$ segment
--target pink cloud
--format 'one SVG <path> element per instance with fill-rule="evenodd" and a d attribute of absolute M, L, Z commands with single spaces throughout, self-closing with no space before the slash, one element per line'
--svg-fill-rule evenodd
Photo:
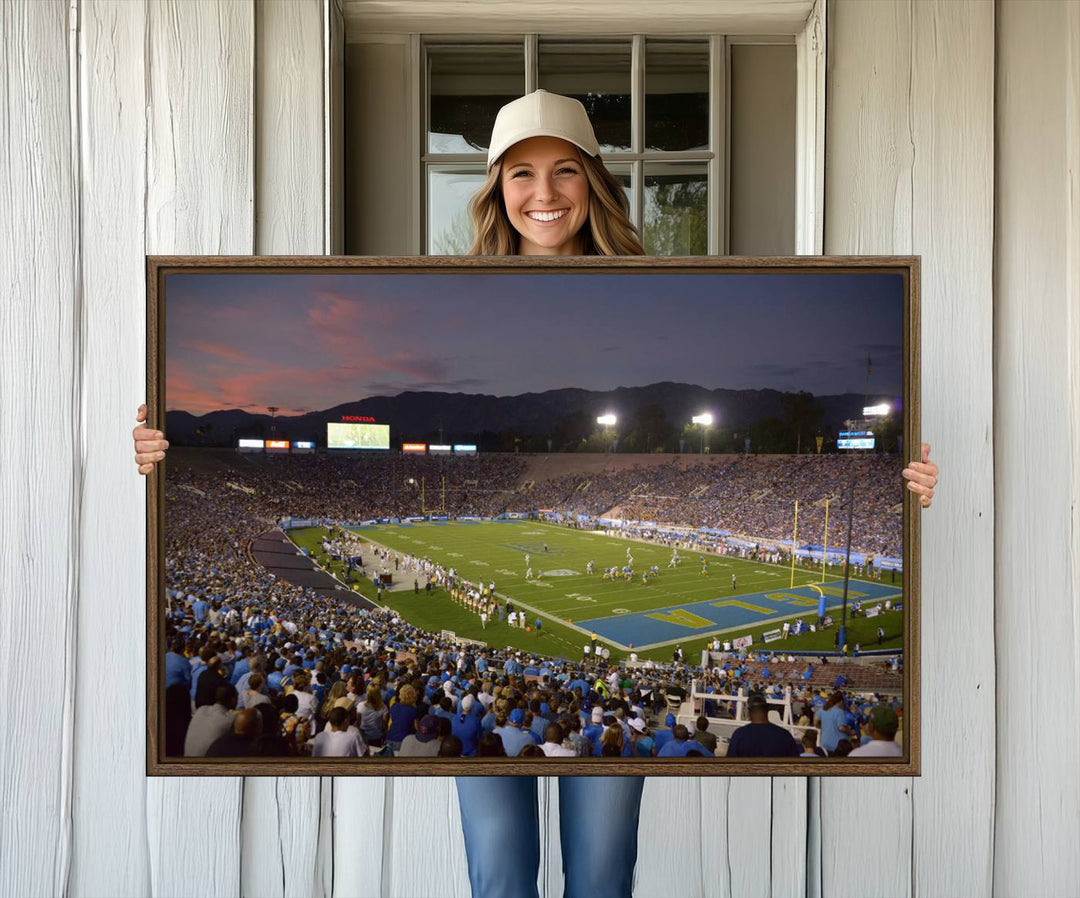
<path fill-rule="evenodd" d="M 203 354 L 239 364 L 252 365 L 261 364 L 261 361 L 228 344 L 206 340 L 180 342 L 181 346 Z"/>
<path fill-rule="evenodd" d="M 307 312 L 311 335 L 317 338 L 317 349 L 340 361 L 352 361 L 359 355 L 373 355 L 371 336 L 380 329 L 391 327 L 395 321 L 394 313 L 388 306 L 368 304 L 358 298 L 331 291 L 319 291 L 314 296 Z"/>

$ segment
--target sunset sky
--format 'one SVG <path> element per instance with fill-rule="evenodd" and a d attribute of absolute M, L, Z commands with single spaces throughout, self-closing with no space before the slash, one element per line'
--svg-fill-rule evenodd
<path fill-rule="evenodd" d="M 166 407 L 198 414 L 235 407 L 258 413 L 271 404 L 287 415 L 412 389 L 509 395 L 566 387 L 601 390 L 666 381 L 688 382 L 709 388 L 807 390 L 818 395 L 863 391 L 884 398 L 899 397 L 902 383 L 902 281 L 899 275 L 867 274 L 499 274 L 372 274 L 360 271 L 347 274 L 172 274 L 166 280 Z M 866 355 L 874 362 L 868 390 Z"/>

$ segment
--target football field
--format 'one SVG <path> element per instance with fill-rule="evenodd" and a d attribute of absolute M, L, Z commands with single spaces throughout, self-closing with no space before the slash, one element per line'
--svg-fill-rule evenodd
<path fill-rule="evenodd" d="M 707 553 L 701 554 L 684 550 L 678 567 L 668 567 L 673 551 L 668 547 L 529 521 L 453 521 L 373 525 L 355 529 L 359 536 L 392 551 L 430 559 L 474 582 L 494 582 L 497 595 L 528 611 L 530 625 L 537 616 L 543 620 L 542 635 L 561 645 L 548 645 L 548 651 L 577 655 L 593 631 L 621 655 L 631 649 L 647 653 L 680 644 L 686 647 L 716 634 L 729 638 L 780 626 L 785 619 L 816 621 L 821 589 L 831 613 L 842 605 L 842 576 L 832 573 L 822 582 L 821 571 L 796 567 L 792 587 L 791 568 Z M 902 585 L 885 581 L 851 580 L 848 598 L 869 603 L 902 600 Z M 625 568 L 629 553 L 633 559 L 633 580 L 604 578 L 605 568 Z M 458 633 L 502 644 L 501 634 L 479 632 L 478 620 L 473 632 Z M 391 602 L 409 620 L 410 589 L 400 601 Z M 643 582 L 641 574 L 656 566 L 660 571 Z M 594 561 L 594 574 L 585 572 L 589 561 Z"/>

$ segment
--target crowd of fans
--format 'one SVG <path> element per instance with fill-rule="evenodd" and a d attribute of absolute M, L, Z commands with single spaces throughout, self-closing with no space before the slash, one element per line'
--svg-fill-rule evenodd
<path fill-rule="evenodd" d="M 791 685 L 797 718 L 813 726 L 831 688 L 820 676 L 806 677 L 802 663 L 780 657 L 725 653 L 709 668 L 684 663 L 617 666 L 591 654 L 588 661 L 523 656 L 517 651 L 465 646 L 419 629 L 392 612 L 362 610 L 346 598 L 327 597 L 274 576 L 251 558 L 250 540 L 283 516 L 350 519 L 414 513 L 416 475 L 440 481 L 448 471 L 447 510 L 453 514 L 492 514 L 507 508 L 524 466 L 514 455 L 440 461 L 385 456 L 376 460 L 312 456 L 265 459 L 209 474 L 172 464 L 166 486 L 165 753 L 173 757 L 287 756 L 306 757 L 420 756 L 625 757 L 723 755 L 727 748 L 703 727 L 689 731 L 668 714 L 670 697 L 686 698 L 694 681 L 717 698 L 705 701 L 704 715 L 722 717 L 732 714 L 731 697 L 746 689 L 770 693 Z M 857 689 L 859 665 L 845 665 L 851 680 L 843 694 L 845 736 L 856 746 L 874 709 Z M 641 482 L 642 471 L 619 474 L 619 490 Z"/>
<path fill-rule="evenodd" d="M 526 480 L 527 456 L 506 453 L 447 457 L 385 453 L 358 456 L 322 454 L 298 456 L 264 456 L 235 467 L 234 490 L 248 489 L 261 515 L 273 520 L 286 516 L 344 521 L 413 516 L 436 510 L 451 515 L 494 516 L 505 512 L 550 509 L 571 519 L 604 517 L 725 533 L 756 540 L 791 540 L 795 502 L 799 501 L 798 542 L 820 544 L 825 541 L 826 499 L 828 503 L 830 545 L 836 545 L 848 515 L 849 484 L 854 480 L 853 549 L 859 553 L 897 558 L 902 554 L 901 462 L 888 455 L 732 456 L 689 465 L 680 456 L 662 464 L 624 466 L 600 472 L 567 474 L 539 481 Z M 698 532 L 695 538 L 708 541 L 710 534 Z"/>
<path fill-rule="evenodd" d="M 799 501 L 798 542 L 820 544 L 825 540 L 825 503 L 828 499 L 830 544 L 835 544 L 848 514 L 849 486 L 854 479 L 853 548 L 861 553 L 899 558 L 902 544 L 902 465 L 895 457 L 884 455 L 841 456 L 836 454 L 793 456 L 732 456 L 720 462 L 685 465 L 681 460 L 597 474 L 570 474 L 534 485 L 526 494 L 535 507 L 559 509 L 570 515 L 606 516 L 629 521 L 644 521 L 697 529 L 717 530 L 758 539 L 791 540 L 794 519 L 794 502 Z"/>

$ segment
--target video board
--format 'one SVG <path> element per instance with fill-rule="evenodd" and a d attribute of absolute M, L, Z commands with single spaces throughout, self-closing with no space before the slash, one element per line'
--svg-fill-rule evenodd
<path fill-rule="evenodd" d="M 385 424 L 355 423 L 348 423 L 328 422 L 327 427 L 327 448 L 332 449 L 378 450 L 388 450 L 390 445 L 390 426 Z"/>

